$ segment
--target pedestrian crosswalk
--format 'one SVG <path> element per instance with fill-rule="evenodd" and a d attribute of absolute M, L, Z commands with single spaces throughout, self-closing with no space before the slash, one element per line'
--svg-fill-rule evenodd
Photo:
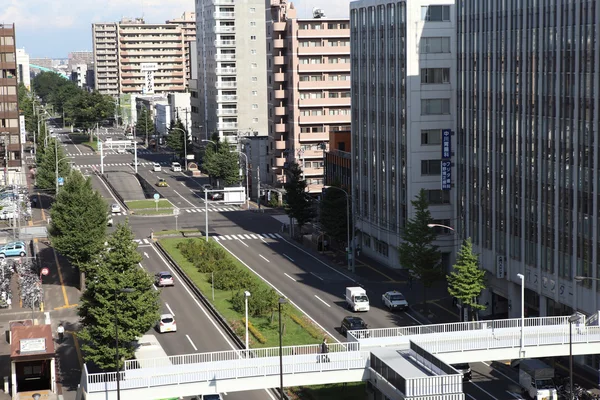
<path fill-rule="evenodd" d="M 239 211 L 243 211 L 239 208 L 235 207 L 209 207 L 207 212 L 226 212 Z M 192 209 L 182 209 L 187 213 L 201 213 L 206 212 L 206 208 L 196 208 Z"/>
<path fill-rule="evenodd" d="M 115 213 L 110 214 L 113 216 L 126 216 L 127 214 L 127 213 L 123 211 L 124 212 Z"/>
<path fill-rule="evenodd" d="M 213 236 L 214 239 L 218 241 L 237 240 L 248 240 L 271 239 L 278 239 L 283 237 L 277 233 L 264 233 L 262 234 L 243 234 L 221 235 Z"/>
<path fill-rule="evenodd" d="M 104 167 L 121 166 L 130 166 L 130 164 L 133 168 L 133 164 L 134 163 L 131 162 L 127 163 L 104 163 Z M 101 164 L 76 164 L 78 165 L 73 165 L 73 168 L 90 168 L 95 167 L 99 168 Z M 154 164 L 155 163 L 149 162 L 138 162 L 138 166 L 149 166 Z"/>
<path fill-rule="evenodd" d="M 151 245 L 152 243 L 149 239 L 145 238 L 143 239 L 134 239 L 133 241 L 137 243 L 139 245 Z"/>
<path fill-rule="evenodd" d="M 99 156 L 101 152 L 83 152 L 81 153 L 67 153 L 68 158 L 69 157 L 94 156 L 95 155 Z M 127 155 L 132 156 L 132 153 L 128 152 L 124 154 L 123 153 L 119 153 L 113 150 L 106 150 L 102 153 L 106 156 L 107 155 Z M 157 154 L 149 150 L 143 149 L 137 149 L 138 155 L 142 155 Z"/>

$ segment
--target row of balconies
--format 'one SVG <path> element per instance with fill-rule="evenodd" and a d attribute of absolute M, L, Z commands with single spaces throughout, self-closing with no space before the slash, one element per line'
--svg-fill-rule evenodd
<path fill-rule="evenodd" d="M 298 73 L 319 72 L 345 72 L 349 73 L 351 69 L 350 63 L 332 63 L 310 64 L 303 64 L 299 63 L 297 67 Z"/>
<path fill-rule="evenodd" d="M 157 57 L 150 57 L 146 56 L 144 59 L 144 57 L 138 58 L 123 58 L 122 57 L 121 62 L 128 63 L 151 63 L 165 61 L 180 63 L 184 63 L 184 58 L 172 58 L 168 57 L 166 60 L 165 58 L 156 56 Z"/>
<path fill-rule="evenodd" d="M 318 38 L 320 39 L 324 37 L 331 38 L 338 38 L 346 40 L 350 37 L 350 29 L 299 29 L 296 33 L 298 39 L 307 38 Z"/>
<path fill-rule="evenodd" d="M 320 106 L 327 107 L 334 106 L 347 107 L 349 108 L 351 104 L 351 97 L 339 98 L 328 98 L 316 98 L 298 99 L 298 105 L 300 108 L 305 107 L 316 107 Z"/>
<path fill-rule="evenodd" d="M 224 19 L 235 19 L 235 12 L 215 12 L 213 13 L 213 17 L 215 20 Z"/>
<path fill-rule="evenodd" d="M 217 82 L 216 84 L 216 88 L 219 89 L 223 89 L 236 88 L 237 86 L 237 82 L 235 81 L 224 81 L 220 82 Z"/>
<path fill-rule="evenodd" d="M 217 123 L 217 129 L 220 130 L 237 129 L 238 127 L 238 123 L 236 122 L 219 122 L 221 123 Z"/>
<path fill-rule="evenodd" d="M 214 43 L 216 47 L 235 47 L 236 45 L 236 41 L 234 40 L 215 40 Z"/>
<path fill-rule="evenodd" d="M 221 34 L 230 33 L 235 33 L 235 26 L 229 25 L 225 25 L 227 26 L 217 26 L 214 28 L 214 32 L 217 33 Z"/>
<path fill-rule="evenodd" d="M 17 80 L 16 75 L 15 77 L 5 78 L 0 78 L 0 86 L 17 86 Z"/>
<path fill-rule="evenodd" d="M 350 56 L 350 45 L 346 46 L 325 46 L 303 47 L 299 47 L 295 50 L 298 56 L 316 55 L 320 56 L 323 55 L 327 56 L 330 55 L 334 55 L 338 56 L 341 55 L 345 55 Z"/>
<path fill-rule="evenodd" d="M 122 56 L 156 56 L 170 57 L 175 56 L 181 56 L 185 53 L 182 51 L 177 51 L 166 49 L 157 50 L 151 49 L 134 49 L 136 50 L 131 49 L 130 51 L 121 51 L 120 54 Z"/>
<path fill-rule="evenodd" d="M 237 68 L 230 67 L 228 68 L 217 68 L 215 69 L 215 73 L 218 75 L 233 75 L 237 73 Z"/>
<path fill-rule="evenodd" d="M 217 110 L 217 116 L 233 116 L 238 114 L 238 112 L 237 108 L 224 108 L 226 109 L 221 108 Z"/>
<path fill-rule="evenodd" d="M 173 84 L 177 85 L 182 84 L 186 81 L 182 77 L 178 79 L 169 79 L 165 78 L 157 79 L 155 77 L 154 83 L 155 85 L 166 84 Z M 120 83 L 130 85 L 140 84 L 144 84 L 146 80 L 142 79 L 125 79 Z"/>
<path fill-rule="evenodd" d="M 238 96 L 236 95 L 220 95 L 218 96 L 217 97 L 217 102 L 237 102 L 238 98 Z"/>
<path fill-rule="evenodd" d="M 236 55 L 234 54 L 216 54 L 215 56 L 215 60 L 218 61 L 235 61 L 236 59 Z"/>

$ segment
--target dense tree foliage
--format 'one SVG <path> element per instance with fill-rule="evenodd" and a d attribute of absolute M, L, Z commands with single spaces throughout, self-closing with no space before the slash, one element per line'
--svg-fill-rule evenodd
<path fill-rule="evenodd" d="M 45 133 L 41 138 L 41 143 L 38 137 L 38 145 L 36 157 L 36 187 L 43 190 L 55 191 L 56 187 L 56 162 L 58 159 L 58 177 L 66 178 L 70 172 L 69 158 L 66 156 L 63 148 L 55 138 L 48 138 L 47 142 L 47 146 L 44 146 Z"/>
<path fill-rule="evenodd" d="M 160 301 L 159 292 L 153 289 L 153 278 L 137 265 L 141 260 L 131 229 L 126 225 L 120 223 L 114 233 L 110 235 L 105 246 L 99 251 L 88 269 L 89 273 L 88 286 L 82 295 L 78 311 L 83 329 L 78 336 L 82 339 L 82 347 L 86 362 L 90 361 L 103 370 L 116 368 L 115 345 L 115 326 L 118 319 L 119 351 L 119 369 L 122 365 L 122 360 L 134 358 L 135 341 L 147 332 L 159 320 Z M 130 289 L 130 292 L 122 292 L 123 289 Z"/>
<path fill-rule="evenodd" d="M 340 243 L 344 243 L 347 242 L 348 223 L 347 202 L 346 194 L 335 186 L 327 188 L 320 204 L 320 213 L 319 220 L 322 228 L 327 235 L 334 240 Z"/>
<path fill-rule="evenodd" d="M 400 264 L 410 271 L 411 276 L 419 280 L 423 286 L 423 303 L 425 308 L 427 308 L 427 291 L 435 283 L 443 279 L 444 275 L 441 265 L 441 254 L 436 246 L 432 244 L 436 239 L 436 231 L 428 227 L 429 224 L 433 223 L 425 190 L 422 188 L 418 195 L 411 202 L 415 210 L 414 216 L 407 221 L 402 236 L 403 243 L 398 247 Z"/>
<path fill-rule="evenodd" d="M 137 136 L 144 136 L 147 140 L 150 136 L 154 135 L 155 131 L 154 123 L 148 110 L 143 106 L 137 114 L 137 119 L 135 127 Z"/>
<path fill-rule="evenodd" d="M 217 180 L 217 185 L 223 183 L 226 185 L 234 185 L 240 182 L 239 165 L 239 154 L 231 150 L 229 143 L 225 141 L 220 141 L 218 136 L 213 135 L 212 141 L 216 144 L 216 146 L 209 143 L 207 145 L 203 161 L 203 168 L 210 177 Z"/>
<path fill-rule="evenodd" d="M 78 171 L 73 170 L 70 174 L 61 188 L 50 211 L 51 222 L 48 228 L 51 241 L 54 248 L 69 259 L 72 264 L 79 269 L 82 274 L 81 286 L 84 286 L 85 274 L 89 268 L 91 263 L 104 246 L 106 236 L 107 216 L 108 206 L 98 191 L 92 189 L 91 178 L 86 178 Z"/>
<path fill-rule="evenodd" d="M 474 319 L 476 311 L 486 309 L 484 305 L 478 304 L 478 298 L 485 287 L 485 271 L 480 268 L 478 257 L 473 251 L 471 240 L 469 237 L 462 245 L 457 257 L 456 262 L 453 267 L 453 271 L 447 276 L 449 293 L 461 302 L 461 307 L 468 307 L 471 319 Z M 461 320 L 464 313 L 461 313 Z"/>
<path fill-rule="evenodd" d="M 175 123 L 173 123 L 170 129 L 166 138 L 166 142 L 167 146 L 177 154 L 180 158 L 184 157 L 186 146 L 187 146 L 187 149 L 191 149 L 191 143 L 189 140 L 189 135 L 183 124 L 179 118 Z M 187 145 L 186 143 L 186 137 L 187 139 Z"/>
<path fill-rule="evenodd" d="M 288 176 L 287 182 L 283 185 L 286 191 L 286 199 L 285 210 L 289 217 L 295 219 L 300 229 L 308 222 L 315 217 L 316 213 L 312 203 L 312 200 L 306 192 L 307 185 L 306 180 L 302 178 L 302 168 L 296 163 L 292 163 L 286 171 Z"/>

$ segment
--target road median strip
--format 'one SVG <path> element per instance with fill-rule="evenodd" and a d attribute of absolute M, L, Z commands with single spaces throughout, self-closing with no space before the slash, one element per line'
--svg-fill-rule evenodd
<path fill-rule="evenodd" d="M 148 200 L 135 200 L 125 201 L 125 205 L 126 205 L 130 213 L 134 215 L 173 215 L 174 206 L 169 200 L 165 199 L 159 199 L 157 203 L 155 200 L 150 199 Z"/>
<path fill-rule="evenodd" d="M 279 339 L 278 326 L 277 300 L 279 296 L 270 287 L 238 261 L 222 250 L 216 242 L 211 241 L 207 242 L 198 238 L 193 239 L 165 238 L 158 241 L 161 247 L 193 283 L 199 290 L 207 302 L 211 304 L 227 323 L 230 330 L 234 332 L 238 338 L 244 332 L 245 326 L 243 303 L 240 310 L 240 301 L 243 301 L 244 291 L 250 288 L 251 294 L 249 302 L 256 301 L 262 304 L 250 304 L 250 308 L 259 307 L 262 311 L 248 319 L 254 329 L 249 329 L 254 339 L 250 342 L 251 347 L 273 347 L 277 345 Z M 315 326 L 306 322 L 302 313 L 289 303 L 284 308 L 283 313 L 284 335 L 283 339 L 284 345 L 298 345 L 319 343 L 327 335 Z M 214 279 L 215 285 L 221 287 L 230 283 L 221 281 L 232 277 L 237 280 L 243 280 L 248 283 L 247 287 L 241 287 L 233 289 L 214 289 L 214 302 L 212 298 L 212 273 L 199 271 L 198 266 L 189 261 L 180 249 L 179 245 L 190 241 L 199 247 L 198 251 L 206 251 L 204 255 L 199 254 L 192 259 L 207 258 L 210 251 L 212 256 L 219 253 L 218 270 L 214 272 Z"/>

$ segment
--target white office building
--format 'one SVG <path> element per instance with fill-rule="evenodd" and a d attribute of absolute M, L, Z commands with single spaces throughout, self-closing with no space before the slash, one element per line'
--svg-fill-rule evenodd
<path fill-rule="evenodd" d="M 25 52 L 25 49 L 16 49 L 17 73 L 18 82 L 23 83 L 29 91 L 31 87 L 30 72 L 30 59 L 29 54 Z"/>
<path fill-rule="evenodd" d="M 350 3 L 351 55 L 352 135 L 351 140 L 353 201 L 358 244 L 364 253 L 393 268 L 402 268 L 398 260 L 397 248 L 401 242 L 401 232 L 407 220 L 412 217 L 414 212 L 411 202 L 421 189 L 426 189 L 432 215 L 439 224 L 452 225 L 455 194 L 452 176 L 453 171 L 455 136 L 450 134 L 444 147 L 443 131 L 454 132 L 456 101 L 455 97 L 456 53 L 454 6 L 453 0 L 415 1 L 364 0 Z M 450 266 L 454 248 L 447 232 L 441 232 L 439 244 L 444 256 L 442 261 L 446 269 Z"/>
<path fill-rule="evenodd" d="M 199 116 L 193 118 L 200 121 L 201 129 L 209 138 L 215 131 L 221 137 L 235 144 L 240 135 L 245 136 L 256 132 L 260 135 L 268 135 L 266 32 L 265 27 L 265 0 L 247 0 L 242 2 L 231 0 L 197 0 L 196 5 L 198 65 L 198 84 L 197 91 Z"/>

